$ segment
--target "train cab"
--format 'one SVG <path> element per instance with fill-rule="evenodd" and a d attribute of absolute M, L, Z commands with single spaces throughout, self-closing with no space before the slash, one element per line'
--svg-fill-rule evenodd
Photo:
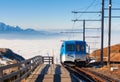
<path fill-rule="evenodd" d="M 86 42 L 84 41 L 71 40 L 69 41 L 64 41 L 61 46 L 60 55 L 60 59 L 61 63 L 70 62 L 85 62 L 86 60 Z"/>

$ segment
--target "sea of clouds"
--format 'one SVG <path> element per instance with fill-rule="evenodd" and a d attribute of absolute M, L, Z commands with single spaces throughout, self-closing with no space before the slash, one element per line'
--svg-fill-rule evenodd
<path fill-rule="evenodd" d="M 59 63 L 60 53 L 60 48 L 63 40 L 82 40 L 82 34 L 76 34 L 74 35 L 68 34 L 67 33 L 65 37 L 65 35 L 50 37 L 48 38 L 49 35 L 45 36 L 41 38 L 39 36 L 35 36 L 39 38 L 38 39 L 34 38 L 33 38 L 29 36 L 29 40 L 27 37 L 27 39 L 23 38 L 24 39 L 20 38 L 21 39 L 17 38 L 13 38 L 9 39 L 11 38 L 5 39 L 7 38 L 2 37 L 2 35 L 0 35 L 0 48 L 8 48 L 12 50 L 14 50 L 12 51 L 22 56 L 26 59 L 28 59 L 38 55 L 45 56 L 54 56 L 54 59 L 55 63 Z M 120 37 L 119 39 L 120 34 L 119 32 L 115 32 L 112 34 L 111 43 L 112 45 L 119 44 L 120 42 Z M 88 44 L 95 47 L 100 48 L 100 43 L 100 39 L 96 39 L 92 40 L 94 39 L 89 40 L 91 39 L 86 39 L 88 43 L 89 42 L 93 41 L 98 41 L 99 43 L 98 45 L 94 44 Z M 104 41 L 104 46 L 108 46 L 107 45 L 108 39 L 107 41 L 108 36 L 106 32 L 105 34 Z M 23 34 L 22 36 L 24 37 Z M 8 36 L 9 38 L 9 35 Z"/>

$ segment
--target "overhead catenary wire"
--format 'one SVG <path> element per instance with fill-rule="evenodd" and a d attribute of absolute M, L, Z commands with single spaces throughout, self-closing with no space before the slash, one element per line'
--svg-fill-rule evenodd
<path fill-rule="evenodd" d="M 87 8 L 82 12 L 84 13 L 80 13 L 82 14 L 78 17 L 76 16 L 76 19 L 78 19 L 86 12 L 87 12 L 88 9 L 94 5 L 94 3 L 98 0 L 94 0 L 90 3 L 91 4 L 87 6 Z M 76 13 L 74 13 L 74 18 L 75 16 L 76 15 L 78 14 Z M 99 12 L 101 11 L 97 12 L 97 13 L 101 13 Z M 96 3 L 95 5 L 97 5 Z M 92 11 L 91 13 L 93 13 Z M 73 10 L 73 12 L 74 12 L 74 11 Z M 95 13 L 95 12 L 94 11 L 94 13 Z M 75 22 L 75 21 L 74 20 L 74 22 Z M 73 29 L 73 28 L 72 27 L 72 29 Z"/>
<path fill-rule="evenodd" d="M 78 15 L 77 13 L 81 13 L 80 16 L 76 18 L 75 20 L 73 20 L 75 22 L 75 21 L 81 21 L 82 20 L 83 21 L 83 20 L 86 20 L 87 21 L 87 19 L 83 19 L 83 20 L 82 19 L 81 20 L 78 20 L 83 14 L 92 13 L 95 14 L 95 15 L 89 17 L 92 17 L 92 19 L 90 20 L 92 22 L 92 25 L 94 22 L 101 21 L 101 18 L 100 18 L 96 20 L 96 19 L 93 19 L 93 16 L 97 15 L 97 17 L 100 17 L 100 13 L 101 13 L 101 11 L 86 11 L 94 5 L 95 2 L 97 2 L 97 0 L 93 0 L 90 4 L 89 6 L 87 6 L 87 8 L 84 11 L 77 11 L 77 12 L 73 11 L 74 14 L 75 16 L 75 14 Z M 88 21 L 89 21 L 89 18 Z M 92 21 L 92 20 L 94 20 Z M 97 3 L 98 4 L 98 3 Z M 96 4 L 95 4 L 96 5 Z M 97 5 L 98 6 L 98 5 Z M 91 23 L 90 24 L 91 24 Z"/>
<path fill-rule="evenodd" d="M 98 0 L 93 0 L 92 3 L 82 12 L 86 12 L 91 6 L 92 8 L 92 5 Z M 79 19 L 84 13 L 81 13 L 79 17 L 77 18 Z"/>

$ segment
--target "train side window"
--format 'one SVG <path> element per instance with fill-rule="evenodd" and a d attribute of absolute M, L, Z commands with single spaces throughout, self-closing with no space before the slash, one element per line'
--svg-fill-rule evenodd
<path fill-rule="evenodd" d="M 78 44 L 77 43 L 76 48 L 77 52 L 81 51 L 80 50 L 80 45 Z"/>
<path fill-rule="evenodd" d="M 84 52 L 84 45 L 77 44 L 76 47 L 76 51 L 78 52 L 82 51 L 80 52 Z"/>
<path fill-rule="evenodd" d="M 81 46 L 81 51 L 84 52 L 84 45 Z"/>
<path fill-rule="evenodd" d="M 74 45 L 75 44 L 67 44 L 66 47 L 66 51 L 74 51 L 75 50 Z"/>

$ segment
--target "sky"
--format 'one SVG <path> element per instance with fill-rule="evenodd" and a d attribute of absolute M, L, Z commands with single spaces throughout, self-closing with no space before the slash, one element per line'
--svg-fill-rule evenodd
<path fill-rule="evenodd" d="M 23 28 L 27 28 L 42 29 L 69 29 L 73 28 L 73 22 L 71 20 L 76 18 L 81 19 L 89 19 L 93 18 L 98 19 L 96 18 L 100 19 L 100 14 L 89 15 L 83 14 L 84 15 L 79 14 L 75 15 L 72 13 L 70 12 L 75 10 L 78 11 L 87 11 L 92 10 L 99 11 L 101 8 L 101 1 L 103 0 L 0 0 L 0 22 L 4 22 L 5 23 L 12 26 L 17 26 L 17 25 Z M 113 0 L 113 6 L 116 7 L 120 7 L 119 4 L 120 4 L 120 0 Z M 106 5 L 108 2 L 108 0 L 105 0 Z M 82 26 L 82 24 L 77 26 Z M 115 24 L 118 25 L 119 27 L 119 24 Z"/>
<path fill-rule="evenodd" d="M 0 12 L 1 10 L 0 17 L 0 22 L 3 22 L 10 25 L 16 26 L 16 25 L 20 26 L 24 28 L 29 28 L 27 27 L 38 29 L 49 29 L 53 28 L 54 29 L 58 28 L 62 29 L 63 28 L 70 28 L 72 27 L 72 23 L 71 20 L 74 19 L 74 14 L 71 13 L 71 11 L 76 10 L 82 9 L 83 10 L 95 0 L 0 0 Z M 100 4 L 100 1 L 96 1 L 96 3 Z"/>

